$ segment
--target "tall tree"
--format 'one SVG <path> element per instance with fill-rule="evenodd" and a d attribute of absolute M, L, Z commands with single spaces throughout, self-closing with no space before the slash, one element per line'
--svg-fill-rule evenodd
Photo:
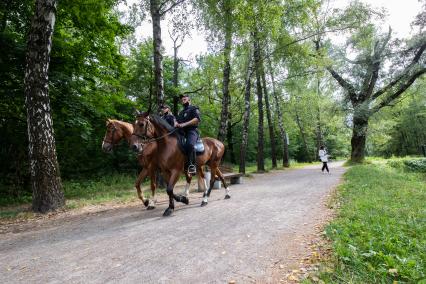
<path fill-rule="evenodd" d="M 302 122 L 300 117 L 298 107 L 299 109 L 300 101 L 299 103 L 300 99 L 299 96 L 296 96 L 296 106 L 294 110 L 295 112 L 295 116 L 296 122 L 300 132 L 306 157 L 308 162 L 312 162 L 307 140 L 307 136 Z"/>
<path fill-rule="evenodd" d="M 173 42 L 173 86 L 176 90 L 178 89 L 179 81 L 179 64 L 180 60 L 178 56 L 178 51 L 181 46 L 183 43 L 185 35 L 178 35 L 180 34 L 174 35 L 174 37 L 171 33 L 170 36 Z M 178 113 L 179 96 L 176 93 L 173 97 L 173 113 L 176 114 Z M 177 42 L 180 41 L 179 43 Z"/>
<path fill-rule="evenodd" d="M 154 74 L 156 101 L 156 107 L 159 111 L 160 106 L 164 104 L 164 91 L 163 68 L 162 41 L 161 32 L 161 18 L 165 16 L 165 14 L 171 10 L 176 6 L 185 1 L 183 0 L 174 1 L 170 0 L 150 0 L 150 11 L 152 20 L 153 30 L 153 39 L 154 61 Z"/>
<path fill-rule="evenodd" d="M 227 133 L 228 121 L 230 117 L 229 108 L 231 101 L 229 90 L 229 86 L 231 70 L 231 66 L 230 61 L 232 45 L 233 24 L 232 15 L 232 1 L 222 0 L 222 8 L 224 16 L 224 28 L 225 32 L 224 45 L 224 53 L 223 51 L 224 59 L 223 75 L 222 92 L 222 106 L 218 138 L 220 141 L 224 141 Z"/>
<path fill-rule="evenodd" d="M 264 61 L 262 56 L 261 61 L 261 71 L 263 90 L 265 101 L 265 108 L 266 110 L 268 127 L 270 139 L 271 150 L 272 168 L 276 168 L 277 166 L 276 149 L 276 144 L 273 123 L 271 113 L 271 106 L 269 102 L 269 96 L 267 88 L 266 77 L 264 69 L 264 65 L 263 63 Z"/>
<path fill-rule="evenodd" d="M 25 90 L 27 114 L 27 120 L 29 147 L 29 156 L 31 183 L 33 194 L 33 198 L 32 207 L 34 211 L 45 212 L 59 208 L 63 206 L 65 202 L 57 159 L 55 142 L 48 89 L 49 80 L 48 73 L 50 58 L 50 53 L 52 46 L 52 37 L 55 21 L 56 7 L 57 3 L 56 0 L 36 0 L 35 10 L 28 38 L 25 74 Z"/>
<path fill-rule="evenodd" d="M 275 106 L 278 118 L 278 122 L 280 133 L 281 138 L 283 142 L 283 167 L 290 167 L 289 160 L 288 143 L 287 138 L 287 134 L 285 130 L 283 112 L 281 109 L 281 106 L 277 91 L 274 73 L 271 60 L 269 56 L 266 57 L 268 64 L 268 68 L 271 79 L 272 87 L 272 92 L 275 104 Z"/>
<path fill-rule="evenodd" d="M 254 48 L 254 66 L 256 74 L 256 89 L 258 105 L 258 136 L 257 171 L 261 172 L 265 171 L 264 160 L 264 125 L 263 102 L 263 95 L 261 81 L 261 53 L 259 39 L 257 30 L 255 30 L 253 34 Z"/>
<path fill-rule="evenodd" d="M 248 132 L 250 116 L 250 112 L 251 90 L 252 64 L 253 59 L 251 51 L 249 51 L 247 67 L 245 82 L 244 95 L 244 106 L 243 121 L 242 140 L 240 150 L 240 154 L 239 173 L 245 173 L 245 168 L 246 158 L 248 139 Z"/>
<path fill-rule="evenodd" d="M 354 46 L 360 48 L 360 52 L 355 60 L 343 59 L 352 64 L 352 82 L 347 78 L 342 75 L 343 71 L 338 71 L 332 64 L 326 68 L 332 76 L 345 91 L 345 93 L 353 108 L 353 122 L 351 144 L 351 160 L 354 162 L 363 162 L 365 155 L 365 147 L 369 120 L 372 115 L 384 107 L 388 106 L 396 101 L 416 80 L 426 72 L 424 51 L 426 48 L 426 37 L 423 35 L 417 38 L 403 50 L 397 50 L 396 46 L 390 44 L 391 32 L 390 27 L 388 33 L 383 37 L 371 35 L 367 41 L 371 41 L 371 45 L 367 45 L 365 49 L 365 42 Z M 385 63 L 392 54 L 396 64 L 387 73 L 384 67 Z M 403 66 L 403 68 L 398 68 L 398 66 Z"/>

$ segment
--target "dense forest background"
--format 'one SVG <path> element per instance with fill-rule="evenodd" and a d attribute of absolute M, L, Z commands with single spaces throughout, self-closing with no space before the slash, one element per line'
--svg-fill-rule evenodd
<path fill-rule="evenodd" d="M 298 161 L 317 161 L 318 146 L 325 145 L 333 158 L 347 158 L 351 156 L 351 139 L 354 129 L 354 117 L 367 117 L 365 155 L 386 156 L 422 155 L 422 145 L 426 145 L 426 82 L 424 77 L 425 11 L 413 20 L 414 36 L 404 39 L 394 38 L 391 31 L 379 21 L 384 13 L 359 2 L 354 2 L 343 10 L 329 9 L 327 1 L 304 0 L 296 1 L 162 1 L 171 6 L 162 16 L 174 19 L 162 27 L 162 37 L 172 37 L 175 42 L 175 56 L 163 56 L 164 102 L 176 108 L 179 94 L 190 93 L 193 104 L 199 106 L 202 114 L 201 135 L 222 139 L 227 148 L 225 162 L 240 164 L 242 148 L 247 149 L 243 159 L 247 163 L 259 163 L 259 159 L 283 160 L 287 140 L 289 158 Z M 61 179 L 89 178 L 114 172 L 136 172 L 138 168 L 135 157 L 124 142 L 110 156 L 101 151 L 106 119 L 111 118 L 133 122 L 135 109 L 145 110 L 158 103 L 154 61 L 153 38 L 136 41 L 134 31 L 141 21 L 151 17 L 149 1 L 133 4 L 125 14 L 117 9 L 122 0 L 60 0 L 58 4 L 49 72 L 49 92 Z M 25 54 L 35 1 L 26 0 L 0 2 L 0 195 L 18 196 L 31 191 L 29 184 L 28 144 L 24 89 Z M 193 29 L 202 29 L 209 44 L 209 51 L 190 62 L 179 56 L 179 44 L 187 39 Z M 360 92 L 355 101 L 350 90 L 337 78 L 343 78 Z M 400 76 L 404 82 L 392 85 L 382 93 L 388 96 L 381 98 L 379 91 Z M 360 104 L 362 95 L 370 86 L 376 93 Z M 374 82 L 365 80 L 365 76 L 376 77 Z M 242 145 L 247 130 L 247 146 Z M 263 147 L 263 156 L 259 158 L 259 147 Z M 381 68 L 375 71 L 378 61 Z"/>

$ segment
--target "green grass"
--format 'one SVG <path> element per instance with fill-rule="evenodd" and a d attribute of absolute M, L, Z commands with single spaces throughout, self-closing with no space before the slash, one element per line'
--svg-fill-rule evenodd
<path fill-rule="evenodd" d="M 136 198 L 136 191 L 134 188 L 134 184 L 136 177 L 132 175 L 115 175 L 107 176 L 96 180 L 78 181 L 68 181 L 64 182 L 64 191 L 67 202 L 67 208 L 76 208 L 88 205 L 93 205 L 111 201 L 116 202 L 127 202 Z M 147 186 L 147 184 L 143 184 L 142 186 Z"/>
<path fill-rule="evenodd" d="M 113 202 L 122 203 L 138 199 L 134 187 L 136 176 L 132 175 L 116 174 L 115 175 L 111 175 L 89 180 L 78 180 L 64 181 L 63 184 L 64 192 L 66 200 L 66 209 L 80 208 L 89 205 L 94 205 L 109 202 Z M 11 218 L 28 215 L 31 201 L 31 195 L 13 200 L 2 200 L 0 210 L 0 218 Z M 146 187 L 150 184 L 146 182 L 142 186 Z M 151 192 L 146 189 L 145 193 Z M 9 204 L 8 206 L 4 206 L 4 204 Z"/>
<path fill-rule="evenodd" d="M 349 169 L 345 175 L 345 183 L 339 188 L 337 200 L 342 205 L 338 212 L 338 216 L 326 229 L 327 236 L 332 242 L 334 256 L 331 261 L 334 265 L 334 272 L 322 272 L 320 276 L 325 283 L 391 283 L 396 280 L 400 283 L 416 283 L 425 281 L 426 277 L 426 179 L 425 174 L 406 171 L 401 168 L 395 168 L 381 161 L 374 162 L 370 164 L 358 165 Z"/>

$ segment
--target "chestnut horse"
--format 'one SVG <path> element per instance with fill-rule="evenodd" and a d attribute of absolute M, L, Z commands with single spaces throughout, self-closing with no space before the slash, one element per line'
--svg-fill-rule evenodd
<path fill-rule="evenodd" d="M 157 115 L 149 115 L 147 112 L 138 114 L 134 126 L 134 131 L 133 135 L 138 138 L 133 145 L 134 150 L 140 153 L 143 152 L 146 146 L 152 143 L 157 143 L 157 154 L 153 157 L 160 168 L 167 184 L 167 193 L 169 197 L 169 206 L 165 211 L 163 216 L 169 216 L 174 211 L 174 200 L 188 204 L 188 197 L 181 195 L 175 195 L 173 192 L 174 187 L 184 169 L 186 157 L 179 148 L 178 135 L 175 128 L 171 127 L 167 122 Z M 221 172 L 219 166 L 225 150 L 223 143 L 213 138 L 203 138 L 204 150 L 203 154 L 197 155 L 196 162 L 199 176 L 204 179 L 205 191 L 203 197 L 202 206 L 206 205 L 215 181 L 216 174 L 224 184 L 226 193 L 225 199 L 230 198 L 229 190 Z M 210 186 L 207 190 L 203 168 L 204 165 L 209 165 L 211 172 Z"/>
<path fill-rule="evenodd" d="M 142 171 L 140 172 L 135 184 L 138 196 L 141 200 L 147 209 L 150 210 L 155 208 L 155 201 L 156 179 L 155 170 L 157 169 L 154 164 L 148 161 L 152 160 L 151 156 L 156 150 L 156 144 L 154 143 L 144 149 L 142 153 L 138 155 L 138 162 L 142 167 Z M 128 142 L 129 146 L 132 145 L 132 141 L 133 125 L 129 123 L 117 120 L 112 120 L 108 119 L 106 123 L 107 129 L 103 141 L 102 146 L 102 150 L 107 153 L 111 153 L 114 146 L 118 144 L 123 138 Z M 150 176 L 151 186 L 151 190 L 152 194 L 151 199 L 144 199 L 143 194 L 140 186 L 142 182 L 146 176 Z"/>

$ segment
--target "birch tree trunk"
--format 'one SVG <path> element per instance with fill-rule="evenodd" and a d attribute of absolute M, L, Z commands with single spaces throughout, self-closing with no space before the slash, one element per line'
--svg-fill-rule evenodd
<path fill-rule="evenodd" d="M 163 73 L 163 66 L 162 59 L 163 61 L 162 50 L 161 25 L 160 0 L 150 0 L 150 11 L 152 19 L 153 31 L 153 38 L 154 60 L 154 80 L 155 84 L 154 88 L 156 97 L 156 109 L 159 110 L 164 103 L 164 96 Z"/>
<path fill-rule="evenodd" d="M 232 112 L 229 112 L 228 124 L 227 129 L 227 139 L 228 147 L 227 152 L 229 153 L 230 161 L 233 164 L 237 163 L 236 162 L 235 154 L 234 149 L 234 140 L 232 126 L 233 128 L 231 121 L 232 123 Z"/>
<path fill-rule="evenodd" d="M 288 167 L 290 166 L 289 161 L 288 144 L 287 137 L 285 129 L 284 124 L 283 112 L 282 112 L 277 92 L 275 83 L 275 79 L 271 61 L 269 57 L 266 57 L 266 58 L 268 62 L 268 67 L 271 79 L 272 85 L 273 95 L 275 103 L 278 119 L 280 134 L 281 138 L 283 142 L 283 167 Z"/>
<path fill-rule="evenodd" d="M 52 43 L 52 37 L 55 21 L 56 7 L 57 3 L 56 0 L 36 0 L 35 11 L 28 38 L 25 73 L 25 100 L 27 111 L 27 125 L 29 145 L 29 155 L 30 173 L 32 192 L 32 210 L 39 212 L 45 212 L 59 208 L 64 206 L 65 202 L 57 159 L 53 126 L 48 89 L 48 73 Z"/>
<path fill-rule="evenodd" d="M 239 172 L 245 174 L 245 168 L 246 156 L 248 140 L 248 133 L 250 113 L 250 108 L 251 86 L 251 76 L 252 74 L 251 69 L 252 55 L 253 54 L 249 53 L 247 72 L 245 83 L 244 109 L 243 120 L 242 140 L 241 144 L 240 153 L 240 157 Z"/>
<path fill-rule="evenodd" d="M 258 101 L 258 142 L 257 165 L 257 172 L 265 172 L 264 161 L 264 137 L 263 126 L 264 126 L 263 122 L 264 118 L 263 109 L 263 101 L 261 81 L 261 73 L 260 66 L 261 62 L 259 41 L 257 35 L 257 32 L 254 33 L 254 56 L 255 60 L 256 82 L 256 89 Z"/>
<path fill-rule="evenodd" d="M 227 1 L 223 1 L 224 8 L 225 14 L 225 34 L 224 57 L 223 82 L 222 89 L 223 96 L 222 99 L 222 106 L 218 137 L 218 140 L 224 141 L 227 133 L 227 129 L 229 114 L 230 97 L 229 90 L 230 75 L 231 71 L 230 61 L 230 57 L 232 45 L 232 13 L 230 5 Z"/>
<path fill-rule="evenodd" d="M 263 65 L 263 61 L 261 58 L 261 64 L 260 68 L 262 77 L 263 89 L 263 91 L 265 99 L 265 107 L 267 116 L 267 120 L 269 132 L 271 146 L 271 150 L 272 168 L 277 168 L 276 150 L 275 143 L 275 137 L 272 119 L 271 116 L 271 112 L 270 108 L 269 97 L 266 84 L 266 78 Z"/>
<path fill-rule="evenodd" d="M 304 128 L 300 119 L 300 117 L 297 108 L 296 109 L 295 113 L 296 117 L 296 122 L 299 128 L 302 138 L 303 144 L 307 157 L 308 162 L 312 162 L 312 160 L 309 151 L 307 143 L 306 135 L 304 129 Z"/>

